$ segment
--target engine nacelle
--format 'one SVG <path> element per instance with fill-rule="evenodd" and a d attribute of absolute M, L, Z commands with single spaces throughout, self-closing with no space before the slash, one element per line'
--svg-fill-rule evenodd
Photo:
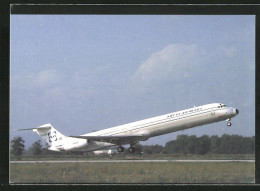
<path fill-rule="evenodd" d="M 50 147 L 49 146 L 48 150 L 53 151 L 60 152 L 62 150 L 60 149 L 59 149 L 54 146 Z"/>

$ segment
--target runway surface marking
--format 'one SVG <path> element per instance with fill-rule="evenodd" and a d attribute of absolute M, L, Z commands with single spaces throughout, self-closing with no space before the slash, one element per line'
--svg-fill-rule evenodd
<path fill-rule="evenodd" d="M 227 162 L 255 162 L 255 160 L 70 160 L 66 161 L 60 160 L 54 160 L 52 161 L 10 161 L 10 163 L 22 163 L 20 164 L 27 163 L 133 163 L 150 162 L 185 162 L 189 163 L 196 162 L 212 162 L 216 163 Z"/>

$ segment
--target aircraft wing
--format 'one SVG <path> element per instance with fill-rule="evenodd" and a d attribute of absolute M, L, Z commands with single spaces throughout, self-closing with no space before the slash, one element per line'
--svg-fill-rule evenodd
<path fill-rule="evenodd" d="M 86 139 L 90 141 L 92 141 L 105 142 L 114 144 L 119 145 L 134 143 L 138 142 L 142 140 L 144 140 L 148 139 L 143 136 L 139 135 L 119 135 L 117 136 L 68 136 L 70 137 L 77 138 Z"/>

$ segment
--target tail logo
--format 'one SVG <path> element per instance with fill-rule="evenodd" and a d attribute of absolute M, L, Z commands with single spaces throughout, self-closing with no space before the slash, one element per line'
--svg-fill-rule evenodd
<path fill-rule="evenodd" d="M 56 131 L 52 131 L 54 132 L 50 132 L 48 133 L 49 141 L 50 142 L 57 141 Z"/>

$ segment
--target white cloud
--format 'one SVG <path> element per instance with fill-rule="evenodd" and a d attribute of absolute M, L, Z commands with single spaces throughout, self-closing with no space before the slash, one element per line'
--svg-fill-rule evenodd
<path fill-rule="evenodd" d="M 170 44 L 162 50 L 152 54 L 147 60 L 143 62 L 134 75 L 134 79 L 146 83 L 156 82 L 160 81 L 161 82 L 175 79 L 179 79 L 181 77 L 185 78 L 189 77 L 190 73 L 194 68 L 199 66 L 207 57 L 207 52 L 203 49 L 198 46 L 193 44 L 189 45 L 183 44 Z"/>
<path fill-rule="evenodd" d="M 62 102 L 61 98 L 67 97 L 69 99 L 75 99 L 83 100 L 87 98 L 85 97 L 93 96 L 96 92 L 100 90 L 99 84 L 105 83 L 109 83 L 109 72 L 107 72 L 108 66 L 101 66 L 88 70 L 85 69 L 73 71 L 69 74 L 61 73 L 55 70 L 48 69 L 33 73 L 31 72 L 24 75 L 18 74 L 20 75 L 11 76 L 11 89 L 16 91 L 23 92 L 25 91 L 25 95 L 29 94 L 34 95 L 43 101 L 53 100 L 57 100 L 57 104 L 58 102 Z"/>
<path fill-rule="evenodd" d="M 63 78 L 61 74 L 59 74 L 54 70 L 44 70 L 37 73 L 28 73 L 25 75 L 20 74 L 15 76 L 11 75 L 11 88 L 20 88 L 25 90 L 26 89 L 30 89 L 45 88 L 47 87 L 48 88 L 56 86 L 62 84 Z"/>
<path fill-rule="evenodd" d="M 228 77 L 226 71 L 231 66 L 229 62 L 233 62 L 236 57 L 237 60 L 237 47 L 232 45 L 230 46 L 223 45 L 212 50 L 193 44 L 170 44 L 161 50 L 150 55 L 137 69 L 130 79 L 129 90 L 136 93 L 141 94 L 152 92 L 156 92 L 160 89 L 166 89 L 170 84 L 174 89 L 179 91 L 181 90 L 180 86 L 189 84 L 189 87 L 200 84 L 200 89 L 208 90 L 212 88 L 212 82 Z M 203 82 L 207 79 L 207 83 Z"/>
<path fill-rule="evenodd" d="M 222 46 L 218 48 L 218 52 L 225 55 L 226 56 L 231 57 L 231 58 L 235 56 L 237 52 L 237 48 L 234 46 L 229 47 L 223 46 Z"/>
<path fill-rule="evenodd" d="M 44 86 L 48 86 L 53 85 L 57 83 L 59 83 L 60 77 L 55 70 L 44 70 L 37 74 L 37 75 L 34 82 L 35 82 L 36 85 L 41 87 Z"/>
<path fill-rule="evenodd" d="M 66 93 L 62 87 L 53 87 L 55 88 L 46 89 L 43 95 L 43 98 L 47 100 L 51 98 L 55 98 L 56 100 L 56 98 L 60 99 L 66 95 L 65 93 Z"/>

